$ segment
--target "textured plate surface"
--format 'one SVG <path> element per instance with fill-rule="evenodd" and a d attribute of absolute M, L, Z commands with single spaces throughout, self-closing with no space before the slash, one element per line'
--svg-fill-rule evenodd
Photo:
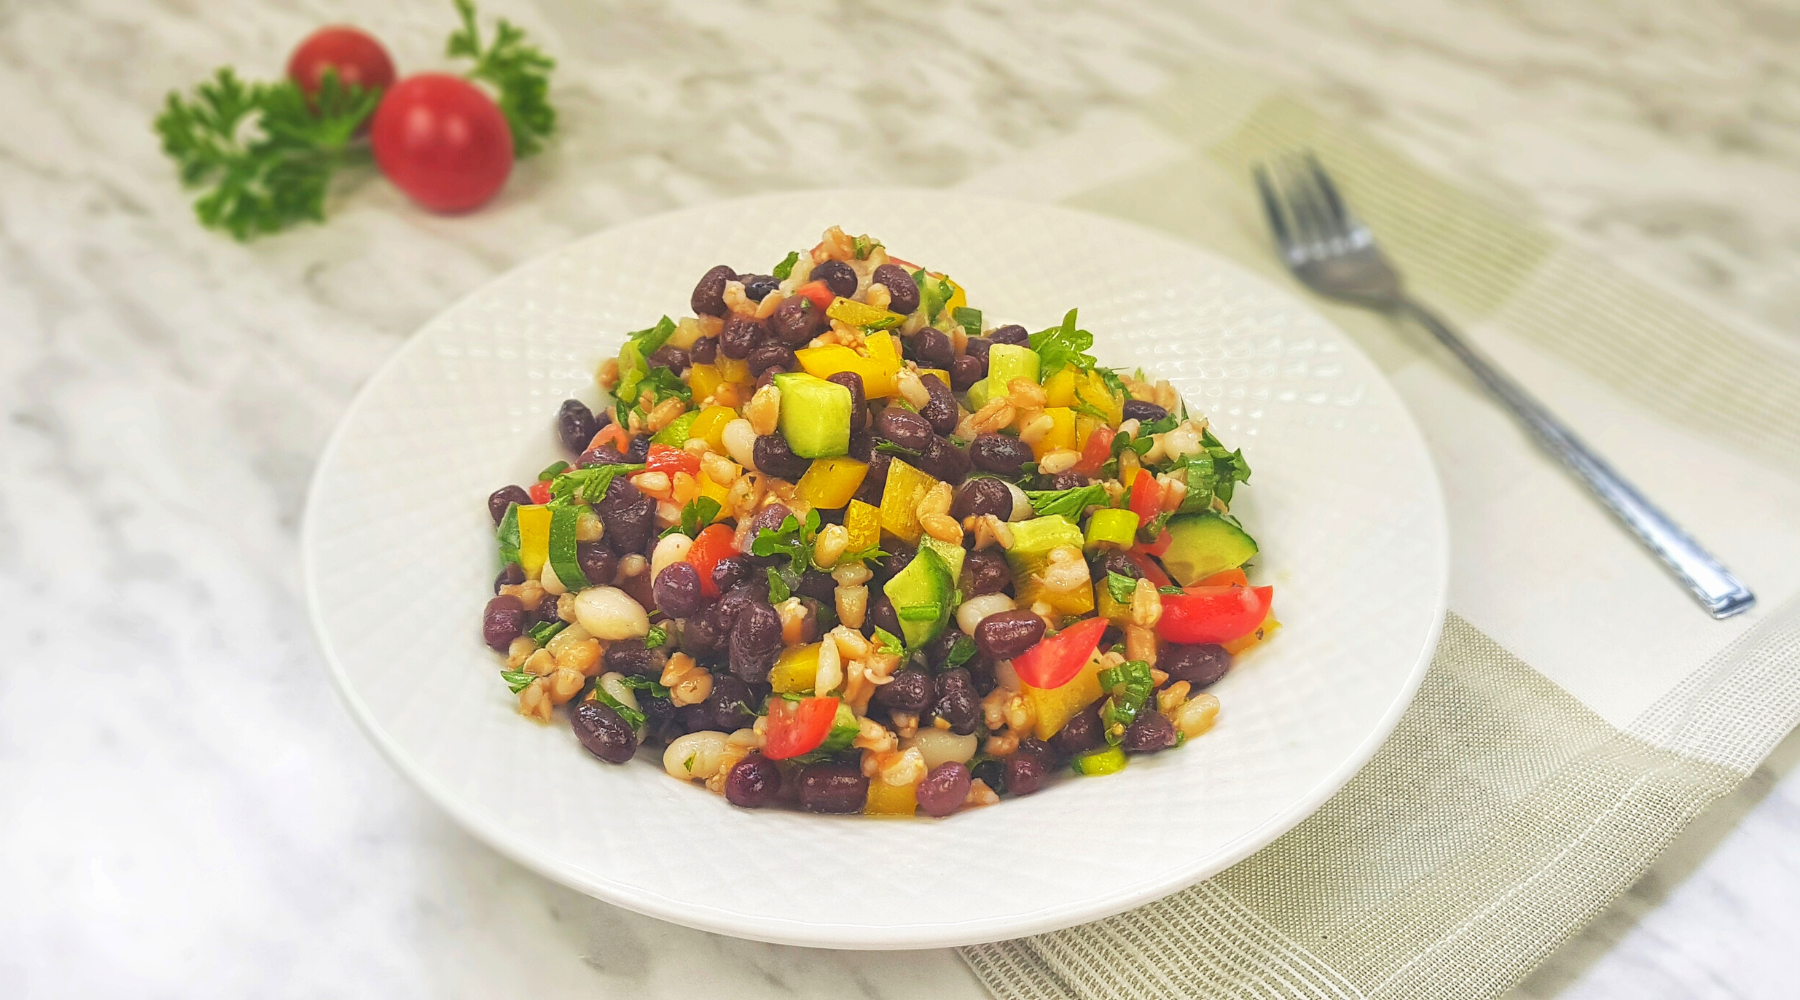
<path fill-rule="evenodd" d="M 1447 545 L 1443 505 L 1427 451 L 1405 408 L 1372 363 L 1318 314 L 1257 278 L 1184 244 L 1113 220 L 1049 207 L 926 191 L 786 194 L 710 205 L 608 230 L 510 272 L 431 321 L 364 388 L 326 451 L 314 481 L 304 526 L 303 561 L 313 620 L 335 680 L 353 713 L 394 763 L 463 824 L 503 853 L 554 879 L 633 910 L 724 934 L 821 947 L 900 948 L 967 944 L 1045 931 L 1116 913 L 1184 887 L 1255 851 L 1307 815 L 1343 784 L 1389 732 L 1424 674 L 1446 603 Z M 1214 688 L 1224 707 L 1214 732 L 1105 779 L 1065 780 L 1039 794 L 939 821 L 881 821 L 734 809 L 720 798 L 669 779 L 649 753 L 628 767 L 606 766 L 583 753 L 565 724 L 543 727 L 521 720 L 477 629 L 496 565 L 484 497 L 501 484 L 528 481 L 557 455 L 551 419 L 562 398 L 599 399 L 590 374 L 627 332 L 683 312 L 695 280 L 714 263 L 762 272 L 833 224 L 881 237 L 894 254 L 950 272 L 991 320 L 1044 328 L 1078 305 L 1101 362 L 1169 377 L 1230 446 L 1243 446 L 1255 472 L 1234 508 L 1263 546 L 1258 579 L 1275 584 L 1283 631 Z"/>

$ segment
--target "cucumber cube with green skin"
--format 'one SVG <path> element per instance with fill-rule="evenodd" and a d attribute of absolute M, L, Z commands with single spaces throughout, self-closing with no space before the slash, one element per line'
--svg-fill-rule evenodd
<path fill-rule="evenodd" d="M 894 607 L 901 626 L 904 640 L 909 647 L 915 647 L 936 637 L 943 629 L 950 616 L 955 580 L 942 556 L 931 546 L 922 544 L 912 562 L 887 582 L 883 590 Z"/>
<path fill-rule="evenodd" d="M 845 456 L 848 452 L 853 401 L 849 390 L 843 386 L 803 373 L 776 374 L 775 383 L 781 394 L 779 429 L 792 451 L 799 457 L 812 459 Z"/>
<path fill-rule="evenodd" d="M 1218 573 L 1239 567 L 1258 552 L 1257 543 L 1234 521 L 1213 512 L 1175 516 L 1166 523 L 1171 542 L 1161 559 L 1170 576 L 1179 584 L 1185 587 Z"/>
<path fill-rule="evenodd" d="M 920 537 L 920 548 L 930 548 L 939 554 L 944 560 L 952 581 L 958 581 L 966 554 L 966 550 L 961 545 L 945 542 L 926 534 Z"/>
<path fill-rule="evenodd" d="M 689 431 L 699 414 L 699 410 L 689 410 L 652 437 L 652 443 L 678 448 L 683 447 L 688 439 Z"/>
<path fill-rule="evenodd" d="M 1082 531 L 1074 522 L 1063 516 L 1052 514 L 1009 523 L 1015 540 L 1013 546 L 1006 550 L 1006 556 L 1015 574 L 1032 571 L 1043 563 L 1050 551 L 1059 546 L 1067 545 L 1081 548 L 1084 542 Z"/>
<path fill-rule="evenodd" d="M 972 412 L 978 411 L 989 401 L 990 395 L 987 380 L 983 379 L 973 383 L 966 394 L 967 408 Z"/>
<path fill-rule="evenodd" d="M 1088 776 L 1100 776 L 1115 773 L 1127 767 L 1127 757 L 1119 747 L 1113 746 L 1105 749 L 1077 756 L 1071 762 L 1071 768 L 1075 773 Z"/>
<path fill-rule="evenodd" d="M 1094 511 L 1089 520 L 1084 549 L 1089 552 L 1105 548 L 1128 549 L 1135 544 L 1139 518 L 1135 512 L 1119 508 L 1102 508 Z"/>
<path fill-rule="evenodd" d="M 577 551 L 577 525 L 582 508 L 569 506 L 558 506 L 553 510 L 549 533 L 548 561 L 558 580 L 569 590 L 577 590 L 590 584 L 580 567 Z"/>
<path fill-rule="evenodd" d="M 990 348 L 988 375 L 990 396 L 997 392 L 1003 392 L 1013 378 L 1024 377 L 1035 383 L 1039 381 L 1041 372 L 1041 360 L 1037 352 L 1025 346 L 1013 344 L 995 344 Z"/>

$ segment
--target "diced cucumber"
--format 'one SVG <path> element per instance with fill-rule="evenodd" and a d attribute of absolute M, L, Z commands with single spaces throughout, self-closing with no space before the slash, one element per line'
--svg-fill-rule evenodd
<path fill-rule="evenodd" d="M 1215 574 L 1239 567 L 1258 552 L 1258 545 L 1235 521 L 1214 512 L 1174 516 L 1166 525 L 1172 541 L 1161 559 L 1170 576 L 1182 586 L 1188 586 Z"/>
<path fill-rule="evenodd" d="M 774 378 L 781 395 L 780 430 L 792 451 L 801 458 L 827 458 L 848 454 L 849 430 L 853 401 L 848 388 L 805 373 L 781 373 Z"/>
<path fill-rule="evenodd" d="M 1051 550 L 1062 545 L 1081 547 L 1084 541 L 1081 530 L 1072 520 L 1057 514 L 1051 514 L 1009 523 L 1015 542 L 1006 553 L 1016 572 L 1021 564 L 1041 563 Z"/>
<path fill-rule="evenodd" d="M 653 443 L 679 448 L 683 447 L 688 439 L 690 431 L 700 414 L 700 410 L 689 410 L 651 437 Z"/>
<path fill-rule="evenodd" d="M 496 531 L 496 537 L 502 566 L 511 563 L 519 563 L 521 542 L 518 514 L 519 507 L 518 503 L 510 503 Z"/>
<path fill-rule="evenodd" d="M 944 560 L 952 582 L 960 579 L 960 574 L 967 551 L 961 545 L 942 541 L 929 535 L 922 535 L 920 539 L 920 548 L 933 548 Z"/>
<path fill-rule="evenodd" d="M 979 411 L 989 400 L 990 394 L 986 378 L 973 383 L 966 394 L 967 408 L 972 412 Z"/>
<path fill-rule="evenodd" d="M 590 584 L 581 569 L 577 553 L 576 527 L 582 508 L 571 506 L 560 506 L 553 509 L 549 532 L 548 561 L 557 578 L 568 590 L 577 590 Z"/>
<path fill-rule="evenodd" d="M 951 603 L 955 580 L 943 558 L 936 549 L 922 544 L 911 563 L 885 585 L 883 591 L 893 604 L 902 629 L 903 637 L 909 647 L 916 647 L 936 637 L 942 630 L 952 611 Z"/>
<path fill-rule="evenodd" d="M 1024 377 L 1035 383 L 1040 380 L 1041 358 L 1034 350 L 1024 346 L 1013 344 L 994 344 L 989 351 L 988 383 L 990 396 L 1004 391 L 1013 378 Z"/>
<path fill-rule="evenodd" d="M 1104 749 L 1075 757 L 1071 762 L 1071 768 L 1075 773 L 1087 776 L 1099 776 L 1115 773 L 1125 768 L 1127 764 L 1127 758 L 1123 750 L 1115 745 Z"/>
<path fill-rule="evenodd" d="M 1127 549 L 1135 544 L 1135 536 L 1139 523 L 1139 517 L 1135 512 L 1120 508 L 1102 508 L 1094 511 L 1089 520 L 1084 548 L 1090 552 L 1104 548 Z"/>

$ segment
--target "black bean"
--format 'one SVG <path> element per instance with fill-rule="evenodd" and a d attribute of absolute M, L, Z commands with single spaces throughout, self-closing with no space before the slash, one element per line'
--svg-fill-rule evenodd
<path fill-rule="evenodd" d="M 993 671 L 993 662 L 977 654 L 964 664 L 970 673 L 977 695 L 984 698 L 995 688 L 996 682 Z"/>
<path fill-rule="evenodd" d="M 1022 327 L 1013 323 L 988 332 L 985 336 L 993 342 L 1020 345 L 1027 345 L 1029 341 L 1029 333 Z"/>
<path fill-rule="evenodd" d="M 886 286 L 890 297 L 889 310 L 902 315 L 909 315 L 917 309 L 920 303 L 920 297 L 918 287 L 908 272 L 897 264 L 889 263 L 875 268 L 871 275 L 871 281 Z"/>
<path fill-rule="evenodd" d="M 718 348 L 718 341 L 716 337 L 704 336 L 695 341 L 689 351 L 690 361 L 695 365 L 701 364 L 712 365 L 716 361 Z"/>
<path fill-rule="evenodd" d="M 1168 411 L 1155 403 L 1134 399 L 1127 399 L 1123 405 L 1123 419 L 1139 421 L 1143 424 L 1163 419 L 1168 415 Z"/>
<path fill-rule="evenodd" d="M 678 709 L 668 699 L 655 697 L 646 692 L 638 692 L 637 696 L 640 710 L 645 714 L 646 739 L 665 745 L 687 731 L 680 721 Z"/>
<path fill-rule="evenodd" d="M 929 711 L 935 699 L 934 685 L 929 674 L 915 667 L 908 667 L 893 674 L 890 682 L 875 689 L 873 703 L 891 712 L 901 712 L 919 715 Z"/>
<path fill-rule="evenodd" d="M 958 490 L 951 509 L 951 516 L 960 521 L 972 516 L 993 515 L 1004 521 L 1010 518 L 1013 506 L 1012 492 L 1005 482 L 990 476 L 984 476 L 967 480 Z"/>
<path fill-rule="evenodd" d="M 652 367 L 667 367 L 678 375 L 685 373 L 691 365 L 691 360 L 688 352 L 671 344 L 665 344 L 646 357 L 646 363 Z"/>
<path fill-rule="evenodd" d="M 647 460 L 648 452 L 651 441 L 649 435 L 640 435 L 631 439 L 625 454 L 630 464 L 641 464 Z"/>
<path fill-rule="evenodd" d="M 958 735 L 969 735 L 974 733 L 981 718 L 980 699 L 976 692 L 970 675 L 966 668 L 955 668 L 937 675 L 934 710 L 935 714 L 949 724 L 952 732 Z"/>
<path fill-rule="evenodd" d="M 925 643 L 922 648 L 927 664 L 934 669 L 945 667 L 950 654 L 961 639 L 968 639 L 957 628 L 945 628 L 939 635 Z"/>
<path fill-rule="evenodd" d="M 1096 579 L 1104 579 L 1107 573 L 1117 573 L 1135 580 L 1143 578 L 1143 570 L 1124 552 L 1112 551 L 1105 554 L 1095 566 Z"/>
<path fill-rule="evenodd" d="M 874 561 L 871 567 L 877 579 L 884 581 L 897 575 L 916 558 L 917 550 L 903 542 L 897 540 L 884 543 L 886 555 Z"/>
<path fill-rule="evenodd" d="M 771 367 L 764 370 L 761 374 L 756 377 L 754 385 L 754 390 L 759 390 L 765 386 L 774 384 L 776 376 L 781 373 L 779 367 Z"/>
<path fill-rule="evenodd" d="M 587 448 L 589 441 L 599 430 L 592 411 L 578 399 L 567 399 L 561 404 L 556 419 L 557 434 L 564 448 L 574 454 L 579 454 Z"/>
<path fill-rule="evenodd" d="M 885 594 L 881 594 L 868 601 L 867 623 L 885 630 L 892 634 L 899 635 L 902 630 L 897 614 L 891 601 Z"/>
<path fill-rule="evenodd" d="M 725 796 L 732 805 L 748 808 L 759 808 L 773 800 L 780 788 L 782 777 L 777 765 L 759 753 L 754 753 L 741 760 L 728 772 L 725 784 Z"/>
<path fill-rule="evenodd" d="M 849 425 L 852 433 L 863 430 L 868 426 L 868 412 L 863 380 L 859 374 L 847 371 L 834 373 L 825 380 L 842 386 L 849 390 L 852 400 L 852 405 Z"/>
<path fill-rule="evenodd" d="M 558 613 L 559 597 L 545 594 L 540 600 L 536 608 L 527 611 L 528 626 L 543 623 L 557 623 L 562 621 Z"/>
<path fill-rule="evenodd" d="M 637 747 L 636 735 L 614 709 L 602 702 L 585 700 L 577 703 L 570 711 L 572 729 L 584 748 L 593 755 L 609 763 L 622 764 L 632 759 Z"/>
<path fill-rule="evenodd" d="M 487 502 L 491 517 L 496 525 L 503 521 L 507 508 L 512 504 L 529 505 L 533 502 L 526 488 L 510 484 L 491 493 Z"/>
<path fill-rule="evenodd" d="M 1047 776 L 1047 767 L 1040 758 L 1018 752 L 1004 758 L 1005 775 L 1003 780 L 1008 793 L 1014 795 L 1026 795 L 1034 793 L 1041 788 Z"/>
<path fill-rule="evenodd" d="M 824 330 L 828 322 L 826 314 L 805 296 L 797 295 L 785 299 L 777 305 L 770 318 L 770 327 L 775 337 L 787 346 L 797 348 L 803 346 Z"/>
<path fill-rule="evenodd" d="M 1176 738 L 1174 726 L 1167 717 L 1155 710 L 1154 704 L 1147 704 L 1139 712 L 1135 721 L 1126 729 L 1120 744 L 1125 751 L 1132 753 L 1154 753 L 1174 745 Z"/>
<path fill-rule="evenodd" d="M 627 675 L 659 678 L 668 657 L 663 647 L 648 648 L 642 638 L 616 641 L 608 644 L 604 656 L 605 670 Z"/>
<path fill-rule="evenodd" d="M 1016 477 L 1021 474 L 1023 465 L 1036 459 L 1032 449 L 1015 437 L 991 432 L 978 435 L 970 445 L 969 456 L 975 468 L 1001 476 Z"/>
<path fill-rule="evenodd" d="M 490 647 L 498 651 L 505 651 L 512 642 L 522 634 L 525 627 L 525 610 L 519 598 L 511 595 L 497 595 L 488 602 L 484 610 L 483 621 L 484 639 Z"/>
<path fill-rule="evenodd" d="M 1057 491 L 1073 489 L 1088 485 L 1090 481 L 1088 477 L 1072 470 L 1066 470 L 1050 476 L 1038 476 L 1036 489 Z"/>
<path fill-rule="evenodd" d="M 957 811 L 967 798 L 973 779 L 966 765 L 959 762 L 949 761 L 940 764 L 927 774 L 915 791 L 918 807 L 928 815 L 941 818 Z"/>
<path fill-rule="evenodd" d="M 610 444 L 603 444 L 583 452 L 578 458 L 576 464 L 580 468 L 588 468 L 609 465 L 631 464 L 629 458 Z"/>
<path fill-rule="evenodd" d="M 1222 679 L 1231 666 L 1231 656 L 1222 646 L 1210 644 L 1186 644 L 1168 643 L 1158 655 L 1157 666 L 1169 674 L 1168 684 L 1186 680 L 1194 692 L 1203 689 Z"/>
<path fill-rule="evenodd" d="M 790 481 L 796 481 L 802 477 L 810 466 L 810 460 L 795 455 L 784 436 L 778 433 L 758 436 L 753 445 L 753 460 L 758 471 Z"/>
<path fill-rule="evenodd" d="M 766 678 L 783 647 L 781 619 L 773 608 L 765 603 L 750 603 L 738 614 L 733 625 L 729 647 L 729 662 L 732 673 L 746 682 L 760 682 Z"/>
<path fill-rule="evenodd" d="M 869 781 L 857 766 L 828 761 L 823 761 L 807 765 L 799 774 L 799 799 L 802 810 L 818 813 L 853 813 L 862 811 L 866 800 Z"/>
<path fill-rule="evenodd" d="M 502 586 L 515 586 L 524 582 L 525 577 L 521 566 L 515 562 L 508 562 L 501 572 L 496 577 L 494 583 L 494 592 L 498 594 Z"/>
<path fill-rule="evenodd" d="M 808 569 L 802 575 L 798 583 L 792 590 L 797 595 L 826 604 L 832 603 L 835 598 L 835 582 L 829 573 L 814 569 Z"/>
<path fill-rule="evenodd" d="M 978 624 L 973 637 L 978 649 L 993 660 L 1009 660 L 1018 657 L 1042 639 L 1046 628 L 1044 619 L 1028 610 L 1012 610 L 989 615 Z"/>
<path fill-rule="evenodd" d="M 986 375 L 986 368 L 982 359 L 969 355 L 964 355 L 957 358 L 950 369 L 952 388 L 957 393 L 966 392 Z"/>
<path fill-rule="evenodd" d="M 1005 764 L 1001 759 L 987 758 L 971 765 L 970 770 L 973 778 L 984 782 L 990 789 L 1003 796 L 1008 794 L 1005 784 Z"/>
<path fill-rule="evenodd" d="M 870 430 L 852 430 L 846 456 L 867 463 L 873 458 L 875 440 Z"/>
<path fill-rule="evenodd" d="M 984 337 L 968 337 L 965 343 L 965 356 L 975 357 L 980 361 L 984 375 L 986 370 L 993 341 Z"/>
<path fill-rule="evenodd" d="M 814 267 L 811 272 L 809 281 L 823 281 L 829 290 L 838 297 L 847 298 L 854 296 L 858 286 L 858 277 L 854 269 L 844 261 L 828 260 Z"/>
<path fill-rule="evenodd" d="M 930 398 L 926 405 L 920 409 L 919 415 L 925 418 L 935 432 L 947 435 L 955 429 L 959 421 L 958 406 L 950 386 L 935 374 L 923 374 L 921 380 Z"/>
<path fill-rule="evenodd" d="M 1044 766 L 1046 771 L 1050 771 L 1059 763 L 1060 757 L 1057 751 L 1047 743 L 1032 736 L 1027 736 L 1020 740 L 1015 754 L 1037 758 Z"/>
<path fill-rule="evenodd" d="M 723 298 L 726 283 L 737 278 L 736 272 L 724 265 L 718 265 L 707 271 L 697 284 L 691 296 L 690 307 L 696 315 L 725 316 L 727 311 Z"/>
<path fill-rule="evenodd" d="M 751 372 L 760 378 L 765 374 L 788 372 L 798 369 L 798 362 L 794 351 L 786 346 L 774 341 L 766 341 L 754 349 L 747 358 L 747 363 Z"/>
<path fill-rule="evenodd" d="M 916 361 L 920 367 L 949 370 L 956 356 L 952 341 L 945 333 L 927 326 L 906 339 L 905 346 L 906 355 Z"/>
<path fill-rule="evenodd" d="M 702 583 L 698 570 L 693 564 L 679 560 L 664 567 L 653 580 L 653 592 L 656 606 L 663 614 L 673 618 L 684 618 L 693 614 L 703 602 Z"/>
<path fill-rule="evenodd" d="M 1100 702 L 1096 702 L 1069 720 L 1050 740 L 1051 746 L 1065 756 L 1072 756 L 1101 747 L 1104 743 L 1103 727 L 1098 714 Z"/>
<path fill-rule="evenodd" d="M 769 275 L 742 275 L 738 278 L 744 285 L 745 296 L 752 301 L 759 303 L 780 286 L 781 280 Z"/>
<path fill-rule="evenodd" d="M 711 731 L 729 733 L 753 724 L 755 715 L 751 705 L 758 701 L 749 685 L 730 674 L 714 673 L 712 692 L 701 703 L 684 707 L 679 710 L 683 726 L 690 732 Z"/>
<path fill-rule="evenodd" d="M 924 449 L 934 434 L 931 424 L 918 414 L 896 405 L 890 405 L 877 416 L 874 426 L 877 436 L 900 446 L 916 452 Z"/>
<path fill-rule="evenodd" d="M 862 483 L 853 498 L 876 506 L 880 505 L 888 471 L 892 459 L 890 455 L 876 451 L 871 451 L 867 460 L 869 466 Z"/>
<path fill-rule="evenodd" d="M 960 576 L 960 586 L 966 598 L 1002 592 L 1012 583 L 1011 571 L 1004 557 L 991 549 L 970 552 L 965 557 Z"/>
<path fill-rule="evenodd" d="M 769 333 L 767 326 L 760 319 L 734 314 L 725 320 L 723 329 L 719 336 L 718 352 L 728 358 L 745 360 L 754 349 L 768 339 Z"/>
<path fill-rule="evenodd" d="M 590 542 L 578 542 L 576 551 L 578 566 L 589 583 L 595 585 L 609 585 L 613 583 L 617 570 L 618 559 L 603 540 Z"/>
<path fill-rule="evenodd" d="M 639 490 L 623 477 L 616 477 L 610 484 L 605 496 L 595 508 L 604 526 L 603 539 L 617 556 L 642 553 L 655 531 L 655 501 Z"/>
<path fill-rule="evenodd" d="M 729 633 L 735 628 L 738 618 L 749 605 L 768 602 L 767 580 L 750 557 L 739 557 L 745 559 L 750 569 L 745 578 L 725 591 L 716 606 L 717 619 L 724 632 Z"/>
<path fill-rule="evenodd" d="M 918 469 L 942 481 L 955 485 L 961 483 L 971 471 L 971 462 L 967 451 L 954 445 L 944 436 L 934 435 L 926 445 L 915 464 Z"/>
<path fill-rule="evenodd" d="M 731 591 L 739 585 L 751 579 L 757 570 L 753 557 L 741 554 L 733 554 L 720 559 L 713 567 L 713 583 L 716 590 L 723 594 Z"/>
<path fill-rule="evenodd" d="M 752 542 L 764 531 L 777 532 L 793 512 L 789 507 L 779 502 L 772 502 L 759 508 L 746 525 L 746 538 Z"/>
<path fill-rule="evenodd" d="M 678 639 L 680 650 L 699 660 L 711 661 L 725 652 L 730 631 L 720 619 L 717 603 L 705 606 L 684 621 Z"/>

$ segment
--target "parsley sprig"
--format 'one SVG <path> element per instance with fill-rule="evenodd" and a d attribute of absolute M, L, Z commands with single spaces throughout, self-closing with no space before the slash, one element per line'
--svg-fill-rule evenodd
<path fill-rule="evenodd" d="M 524 159 L 543 149 L 543 140 L 555 130 L 557 115 L 547 98 L 549 73 L 556 65 L 554 60 L 535 47 L 525 43 L 523 30 L 504 19 L 497 20 L 493 43 L 484 49 L 475 19 L 475 7 L 472 0 L 454 0 L 463 27 L 451 35 L 446 44 L 446 55 L 453 57 L 468 57 L 476 60 L 476 66 L 466 74 L 469 78 L 491 84 L 497 92 L 496 103 L 507 121 L 512 135 L 515 158 Z"/>
<path fill-rule="evenodd" d="M 1047 377 L 1069 366 L 1091 371 L 1097 367 L 1097 360 L 1086 352 L 1094 345 L 1091 332 L 1076 327 L 1078 309 L 1071 309 L 1066 314 L 1061 324 L 1030 335 L 1028 346 L 1040 356 L 1042 374 Z"/>
<path fill-rule="evenodd" d="M 1105 489 L 1100 483 L 1092 483 L 1085 486 L 1062 490 L 1044 491 L 1026 490 L 1025 494 L 1037 516 L 1059 515 L 1077 522 L 1088 506 L 1107 506 L 1109 498 Z"/>

